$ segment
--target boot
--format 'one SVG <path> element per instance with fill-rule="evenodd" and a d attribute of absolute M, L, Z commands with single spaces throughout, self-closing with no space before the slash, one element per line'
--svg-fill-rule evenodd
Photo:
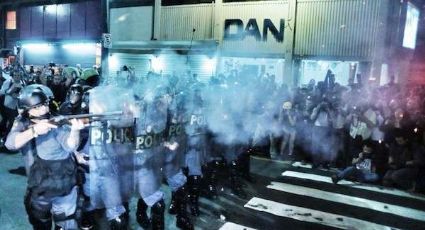
<path fill-rule="evenodd" d="M 118 217 L 109 221 L 110 230 L 127 230 L 128 224 L 128 222 L 126 218 L 125 217 L 125 212 Z"/>
<path fill-rule="evenodd" d="M 163 230 L 164 228 L 164 219 L 165 205 L 164 200 L 161 200 L 157 202 L 151 207 L 151 217 L 152 229 L 155 230 Z"/>
<path fill-rule="evenodd" d="M 177 213 L 177 206 L 178 206 L 176 198 L 176 192 L 172 192 L 170 205 L 168 210 L 169 214 L 174 215 L 178 214 Z"/>
<path fill-rule="evenodd" d="M 130 213 L 129 202 L 124 202 L 123 205 L 125 209 L 126 210 L 124 214 L 127 221 L 128 219 L 129 221 L 130 215 Z"/>
<path fill-rule="evenodd" d="M 147 215 L 147 209 L 148 207 L 142 198 L 141 197 L 138 201 L 137 205 L 136 218 L 137 221 L 141 227 L 145 229 L 149 227 L 150 223 L 149 217 Z"/>
<path fill-rule="evenodd" d="M 188 178 L 189 192 L 189 198 L 191 214 L 194 216 L 199 216 L 199 206 L 198 202 L 199 196 L 200 191 L 199 186 L 201 179 L 201 177 L 197 175 L 193 175 L 195 176 L 191 176 Z"/>
<path fill-rule="evenodd" d="M 94 229 L 94 211 L 88 211 L 86 212 L 82 212 L 81 217 L 80 229 L 83 230 L 89 230 Z"/>
<path fill-rule="evenodd" d="M 230 186 L 232 193 L 241 198 L 246 199 L 247 196 L 245 192 L 242 188 L 240 181 L 241 181 L 238 170 L 239 168 L 238 162 L 236 160 L 232 160 L 230 164 Z"/>
<path fill-rule="evenodd" d="M 206 190 L 206 194 L 208 198 L 212 199 L 217 197 L 217 169 L 219 165 L 220 164 L 218 160 L 214 160 L 214 161 L 208 163 L 205 168 L 205 175 L 204 179 Z"/>
<path fill-rule="evenodd" d="M 177 211 L 176 222 L 176 226 L 181 229 L 187 230 L 191 230 L 194 229 L 189 217 L 188 218 L 187 211 L 187 187 L 185 186 L 181 186 L 176 192 L 176 197 L 178 205 Z"/>

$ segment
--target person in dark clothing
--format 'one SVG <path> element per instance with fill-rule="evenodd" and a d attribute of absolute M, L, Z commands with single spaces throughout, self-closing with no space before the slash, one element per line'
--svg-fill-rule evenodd
<path fill-rule="evenodd" d="M 2 120 L 0 124 L 0 129 L 2 138 L 5 138 L 11 128 L 15 118 L 18 114 L 17 108 L 18 100 L 18 96 L 24 85 L 24 81 L 23 81 L 19 72 L 14 72 L 11 79 L 6 80 L 3 84 L 0 90 L 0 95 L 4 95 L 3 105 L 1 110 L 2 112 Z"/>
<path fill-rule="evenodd" d="M 378 180 L 379 176 L 375 172 L 375 168 L 372 155 L 373 153 L 373 144 L 369 141 L 364 141 L 363 148 L 362 152 L 358 153 L 358 157 L 353 158 L 352 162 L 352 166 L 347 167 L 342 171 L 337 174 L 332 176 L 332 180 L 334 184 L 337 184 L 339 180 L 350 178 L 354 178 L 356 181 L 363 182 L 374 182 Z"/>
<path fill-rule="evenodd" d="M 55 101 L 58 104 L 56 105 L 60 105 L 65 101 L 66 97 L 66 94 L 68 87 L 66 83 L 65 81 L 64 83 L 62 76 L 58 75 L 60 74 L 55 74 L 53 78 L 53 79 L 52 83 L 47 86 L 52 90 L 52 91 L 54 95 Z"/>
<path fill-rule="evenodd" d="M 389 169 L 386 173 L 383 179 L 383 184 L 386 186 L 396 186 L 400 187 L 404 189 L 413 189 L 421 166 L 423 167 L 424 163 L 422 148 L 413 148 L 411 144 L 406 137 L 406 133 L 400 129 L 394 130 L 395 143 L 392 144 L 389 149 L 389 154 L 388 163 Z"/>

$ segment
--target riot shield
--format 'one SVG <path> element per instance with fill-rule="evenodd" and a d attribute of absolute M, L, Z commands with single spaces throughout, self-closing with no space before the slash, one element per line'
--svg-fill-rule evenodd
<path fill-rule="evenodd" d="M 159 97 L 152 100 L 142 100 L 139 102 L 138 111 L 135 121 L 135 144 L 133 149 L 134 157 L 134 181 L 137 194 L 143 198 L 149 204 L 149 199 L 148 197 L 159 191 L 162 180 L 162 173 L 161 169 L 164 161 L 164 147 L 167 117 L 167 105 L 162 104 Z"/>
<path fill-rule="evenodd" d="M 90 166 L 90 196 L 92 204 L 96 207 L 102 207 L 111 208 L 116 207 L 129 200 L 134 190 L 133 175 L 134 168 L 132 147 L 134 142 L 134 124 L 133 109 L 135 106 L 132 94 L 128 89 L 124 89 L 113 86 L 102 86 L 90 90 L 89 109 L 90 113 L 101 113 L 117 111 L 122 111 L 122 115 L 106 120 L 98 120 L 91 122 L 89 144 Z"/>

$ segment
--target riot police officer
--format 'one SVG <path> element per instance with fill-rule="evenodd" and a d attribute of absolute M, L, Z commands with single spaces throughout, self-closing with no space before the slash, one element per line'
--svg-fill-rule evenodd
<path fill-rule="evenodd" d="M 201 93 L 201 85 L 194 85 L 191 90 L 190 97 L 187 107 L 189 117 L 189 121 L 186 125 L 187 143 L 186 162 L 186 166 L 188 169 L 188 173 L 189 195 L 192 215 L 197 216 L 199 215 L 199 207 L 198 202 L 200 190 L 200 186 L 202 175 L 202 166 L 205 162 L 206 158 L 207 130 L 204 107 L 204 102 Z"/>
<path fill-rule="evenodd" d="M 83 111 L 82 110 L 82 105 L 81 107 L 83 94 L 83 89 L 82 85 L 78 84 L 74 84 L 72 85 L 71 85 L 68 91 L 67 98 L 65 102 L 61 104 L 60 108 L 59 109 L 59 114 L 65 115 L 76 114 L 80 114 L 85 112 Z"/>
<path fill-rule="evenodd" d="M 160 189 L 162 178 L 161 168 L 163 164 L 164 144 L 164 133 L 166 129 L 167 115 L 167 105 L 166 98 L 162 97 L 161 92 L 158 90 L 155 92 L 146 93 L 139 96 L 140 100 L 138 104 L 138 112 L 136 116 L 135 128 L 134 162 L 135 174 L 136 192 L 139 197 L 137 205 L 136 217 L 137 221 L 142 228 L 147 228 L 152 224 L 152 229 L 164 229 L 164 219 L 165 203 L 163 199 L 164 195 Z M 151 218 L 148 218 L 147 211 L 150 206 Z"/>
<path fill-rule="evenodd" d="M 163 171 L 168 184 L 172 190 L 172 196 L 169 211 L 170 214 L 177 215 L 176 225 L 180 228 L 185 229 L 193 229 L 193 225 L 187 215 L 187 202 L 188 188 L 186 185 L 187 179 L 182 170 L 184 164 L 186 149 L 186 145 L 187 139 L 185 133 L 185 125 L 187 121 L 187 116 L 185 108 L 185 101 L 186 97 L 184 93 L 182 92 L 177 94 L 173 97 L 170 105 L 168 111 L 167 133 L 166 135 L 167 139 L 166 146 L 171 148 L 165 148 L 164 164 Z"/>
<path fill-rule="evenodd" d="M 6 146 L 8 149 L 21 150 L 25 158 L 25 164 L 28 175 L 28 182 L 27 193 L 25 199 L 25 205 L 30 221 L 34 229 L 51 229 L 52 219 L 55 221 L 55 229 L 76 229 L 77 225 L 74 216 L 76 209 L 77 193 L 75 172 L 76 174 L 76 165 L 70 154 L 77 148 L 79 141 L 79 131 L 83 126 L 82 121 L 71 120 L 71 125 L 58 126 L 51 124 L 48 120 L 51 116 L 49 108 L 49 98 L 42 88 L 31 86 L 30 89 L 23 89 L 18 101 L 21 114 L 16 119 L 11 131 L 7 137 Z"/>
<path fill-rule="evenodd" d="M 126 203 L 130 198 L 133 186 L 133 169 L 132 160 L 133 132 L 134 119 L 127 109 L 131 98 L 127 93 L 127 90 L 118 88 L 113 86 L 101 86 L 91 89 L 90 94 L 89 105 L 90 113 L 98 114 L 99 113 L 122 110 L 123 114 L 115 120 L 95 121 L 91 122 L 88 152 L 89 152 L 90 182 L 89 190 L 91 206 L 97 209 L 102 208 L 106 208 L 106 216 L 111 230 L 123 230 L 128 228 L 128 215 L 126 207 Z M 116 95 L 113 100 L 104 100 L 105 96 L 111 94 Z"/>

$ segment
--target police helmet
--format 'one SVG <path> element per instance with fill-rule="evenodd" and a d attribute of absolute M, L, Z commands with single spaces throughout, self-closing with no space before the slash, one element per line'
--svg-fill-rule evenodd
<path fill-rule="evenodd" d="M 81 101 L 81 100 L 83 96 L 83 87 L 79 84 L 75 84 L 71 85 L 69 90 L 68 93 L 68 97 L 71 104 L 76 104 Z"/>
<path fill-rule="evenodd" d="M 18 100 L 18 106 L 20 110 L 26 111 L 37 106 L 45 104 L 48 105 L 49 101 L 49 98 L 43 90 L 39 88 L 34 88 L 31 90 L 24 90 L 24 92 L 19 95 Z"/>
<path fill-rule="evenodd" d="M 79 82 L 83 83 L 84 85 L 88 85 L 92 87 L 95 87 L 99 85 L 100 79 L 99 73 L 94 69 L 90 68 L 88 69 L 84 69 L 79 79 L 81 80 Z"/>
<path fill-rule="evenodd" d="M 44 85 L 40 84 L 32 84 L 27 86 L 22 89 L 21 94 L 26 94 L 30 93 L 34 90 L 37 89 L 43 91 L 43 92 L 47 97 L 50 100 L 48 101 L 52 101 L 54 99 L 54 95 L 50 88 Z"/>
<path fill-rule="evenodd" d="M 83 92 L 83 86 L 79 84 L 74 84 L 70 86 L 69 92 L 71 93 L 75 93 L 82 94 Z"/>

